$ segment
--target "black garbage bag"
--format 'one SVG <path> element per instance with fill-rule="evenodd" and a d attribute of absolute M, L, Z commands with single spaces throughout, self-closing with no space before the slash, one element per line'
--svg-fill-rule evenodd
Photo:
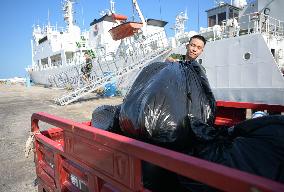
<path fill-rule="evenodd" d="M 247 120 L 233 127 L 228 129 L 228 137 L 223 137 L 217 134 L 215 138 L 212 142 L 202 141 L 197 142 L 195 146 L 200 148 L 195 151 L 195 156 L 241 170 L 261 176 L 280 182 L 284 182 L 284 116 L 278 115 L 271 115 Z"/>
<path fill-rule="evenodd" d="M 266 116 L 248 120 L 235 126 L 232 131 L 231 135 L 234 137 L 233 143 L 231 149 L 226 151 L 225 155 L 231 158 L 226 159 L 226 164 L 232 167 L 248 172 L 252 173 L 277 181 L 284 183 L 284 116 L 278 115 L 273 115 L 271 116 Z"/>
<path fill-rule="evenodd" d="M 215 100 L 203 71 L 197 63 L 160 63 L 153 63 L 142 70 L 135 81 L 121 106 L 120 117 L 120 127 L 125 134 L 131 137 L 176 150 L 183 150 L 188 143 L 189 125 L 188 127 L 187 115 L 192 114 L 211 126 L 214 122 L 215 112 Z"/>
<path fill-rule="evenodd" d="M 120 105 L 114 106 L 108 105 L 105 105 L 98 107 L 94 110 L 92 114 L 92 118 L 91 122 L 92 126 L 97 128 L 115 133 L 121 134 L 122 133 L 119 126 L 119 117 Z"/>
<path fill-rule="evenodd" d="M 190 117 L 190 126 L 192 131 L 190 138 L 192 142 L 191 148 L 188 149 L 188 154 L 197 157 L 220 164 L 250 173 L 271 179 L 280 182 L 284 183 L 284 115 L 272 115 L 246 120 L 233 127 L 226 129 L 216 129 L 206 124 L 198 118 Z M 179 176 L 180 183 L 186 188 L 191 191 L 215 191 L 215 190 L 201 183 Z"/>

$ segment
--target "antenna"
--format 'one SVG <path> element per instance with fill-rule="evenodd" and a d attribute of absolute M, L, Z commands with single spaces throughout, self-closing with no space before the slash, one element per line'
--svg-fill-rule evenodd
<path fill-rule="evenodd" d="M 198 20 L 197 29 L 199 32 L 200 26 L 200 22 L 199 24 L 200 20 L 200 13 L 199 15 L 200 10 L 199 9 L 200 9 L 199 4 L 199 0 L 198 0 Z"/>
<path fill-rule="evenodd" d="M 161 4 L 160 0 L 159 1 L 160 10 L 159 8 L 160 13 L 161 21 L 162 19 L 162 11 Z"/>
<path fill-rule="evenodd" d="M 222 0 L 214 0 L 215 7 L 217 7 L 224 4 L 225 2 Z"/>
<path fill-rule="evenodd" d="M 132 21 L 136 20 L 135 19 L 135 15 L 134 4 L 132 2 Z"/>
<path fill-rule="evenodd" d="M 50 17 L 49 8 L 48 11 L 48 27 L 50 24 Z"/>
<path fill-rule="evenodd" d="M 177 35 L 177 36 L 184 33 L 185 29 L 185 24 L 188 19 L 187 14 L 187 8 L 185 12 L 181 12 L 176 16 L 176 20 L 174 28 L 175 30 L 175 35 Z"/>
<path fill-rule="evenodd" d="M 84 10 L 82 4 L 81 7 L 81 11 L 82 17 L 82 21 L 83 29 L 85 27 L 84 24 Z"/>
<path fill-rule="evenodd" d="M 110 7 L 110 9 L 111 13 L 115 13 L 115 5 L 114 7 L 115 2 L 112 0 L 110 0 L 111 9 Z"/>

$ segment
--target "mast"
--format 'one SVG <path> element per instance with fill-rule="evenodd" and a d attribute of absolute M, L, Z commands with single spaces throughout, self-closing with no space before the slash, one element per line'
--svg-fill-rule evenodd
<path fill-rule="evenodd" d="M 198 1 L 198 22 L 197 31 L 201 30 L 200 29 L 200 7 L 199 0 Z"/>
<path fill-rule="evenodd" d="M 115 4 L 114 6 L 115 2 L 112 0 L 110 0 L 110 7 L 111 5 L 110 9 L 111 13 L 115 13 Z"/>
<path fill-rule="evenodd" d="M 175 35 L 180 35 L 184 33 L 185 29 L 185 24 L 188 19 L 187 13 L 187 9 L 186 8 L 185 12 L 180 12 L 176 17 L 175 25 L 174 27 L 175 31 Z"/>
<path fill-rule="evenodd" d="M 72 0 L 65 0 L 63 5 L 64 17 L 64 21 L 66 22 L 67 26 L 68 29 L 72 28 L 74 24 L 74 22 L 73 17 L 74 19 L 73 12 L 73 5 L 74 1 Z"/>

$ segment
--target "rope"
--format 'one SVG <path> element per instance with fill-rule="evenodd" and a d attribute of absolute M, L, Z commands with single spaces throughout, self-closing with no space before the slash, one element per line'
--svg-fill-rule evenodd
<path fill-rule="evenodd" d="M 30 136 L 28 138 L 26 142 L 25 149 L 25 157 L 28 158 L 30 153 L 32 150 L 33 148 L 34 150 L 34 146 L 33 143 L 34 145 L 34 140 L 35 134 L 39 134 L 38 133 L 30 132 Z"/>

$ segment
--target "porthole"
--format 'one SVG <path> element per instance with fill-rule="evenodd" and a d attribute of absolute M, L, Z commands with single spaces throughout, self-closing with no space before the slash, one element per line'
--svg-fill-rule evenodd
<path fill-rule="evenodd" d="M 244 54 L 244 57 L 243 55 L 244 60 L 249 60 L 251 57 L 251 53 L 248 52 Z"/>
<path fill-rule="evenodd" d="M 270 11 L 270 9 L 269 8 L 265 8 L 264 10 L 264 14 L 267 15 L 269 15 Z"/>

